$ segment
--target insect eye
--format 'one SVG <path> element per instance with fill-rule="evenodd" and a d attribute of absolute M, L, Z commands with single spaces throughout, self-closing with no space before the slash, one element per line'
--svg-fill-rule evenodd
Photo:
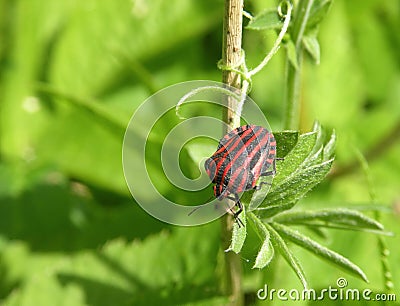
<path fill-rule="evenodd" d="M 212 158 L 208 158 L 205 162 L 205 169 L 208 175 L 213 182 L 216 174 L 216 166 L 215 162 Z"/>

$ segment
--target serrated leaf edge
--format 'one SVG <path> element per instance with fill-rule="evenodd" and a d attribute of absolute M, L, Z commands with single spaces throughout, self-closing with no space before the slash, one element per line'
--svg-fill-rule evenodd
<path fill-rule="evenodd" d="M 319 220 L 323 222 L 325 221 L 328 223 L 343 225 L 347 225 L 352 226 L 348 223 L 335 222 L 335 220 L 326 221 L 325 218 L 329 218 L 332 216 L 336 218 L 340 217 L 342 215 L 348 218 L 356 220 L 354 221 L 360 220 L 365 226 L 359 224 L 355 225 L 359 228 L 364 228 L 378 230 L 383 230 L 384 226 L 377 221 L 355 210 L 346 209 L 338 208 L 333 209 L 311 210 L 306 211 L 288 212 L 284 212 L 280 214 L 273 217 L 273 221 L 281 223 L 300 224 L 296 221 L 306 221 Z M 318 226 L 323 226 L 323 224 L 320 225 L 316 224 L 305 223 L 301 223 L 305 225 Z"/>
<path fill-rule="evenodd" d="M 363 280 L 368 283 L 368 279 L 362 269 L 345 257 L 340 254 L 333 251 L 323 246 L 317 242 L 293 229 L 281 224 L 273 222 L 271 225 L 277 232 L 284 235 L 288 239 L 299 246 L 328 261 L 335 264 L 343 269 L 348 272 L 359 277 Z"/>
<path fill-rule="evenodd" d="M 271 261 L 274 256 L 274 249 L 271 242 L 270 238 L 270 234 L 264 224 L 256 215 L 249 211 L 248 215 L 249 219 L 255 230 L 258 235 L 263 242 L 261 247 L 258 253 L 254 264 L 252 268 L 257 268 L 261 269 L 267 266 Z M 269 259 L 268 257 L 266 261 L 262 261 L 264 254 L 268 253 L 268 250 L 270 250 Z"/>
<path fill-rule="evenodd" d="M 239 254 L 244 244 L 245 240 L 247 236 L 247 225 L 246 212 L 246 208 L 243 204 L 243 210 L 239 217 L 240 217 L 241 220 L 243 224 L 244 225 L 239 227 L 238 221 L 233 224 L 233 226 L 231 244 L 225 252 L 233 251 L 234 253 Z"/>
<path fill-rule="evenodd" d="M 284 240 L 274 228 L 267 223 L 265 223 L 266 228 L 267 228 L 271 235 L 271 241 L 275 248 L 277 248 L 280 253 L 284 258 L 296 274 L 302 284 L 304 289 L 308 289 L 308 283 L 306 279 L 305 274 L 301 265 L 297 258 L 295 257 L 288 247 L 285 241 Z"/>

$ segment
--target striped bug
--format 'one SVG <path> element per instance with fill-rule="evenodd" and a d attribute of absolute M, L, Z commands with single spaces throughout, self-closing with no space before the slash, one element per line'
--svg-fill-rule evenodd
<path fill-rule="evenodd" d="M 233 200 L 238 209 L 232 214 L 240 227 L 243 224 L 239 217 L 240 213 L 244 210 L 238 194 L 244 191 L 254 189 L 259 189 L 261 185 L 257 186 L 256 183 L 260 176 L 268 176 L 276 174 L 276 141 L 272 133 L 263 127 L 254 125 L 244 125 L 233 130 L 224 136 L 220 141 L 216 151 L 212 156 L 205 161 L 205 169 L 213 184 L 214 195 L 219 201 L 225 198 Z"/>

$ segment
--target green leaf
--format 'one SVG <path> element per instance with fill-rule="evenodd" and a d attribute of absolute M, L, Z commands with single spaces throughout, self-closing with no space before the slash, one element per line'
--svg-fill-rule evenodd
<path fill-rule="evenodd" d="M 58 305 L 77 306 L 92 305 L 101 306 L 118 305 L 122 306 L 137 305 L 225 305 L 224 297 L 218 292 L 215 278 L 216 258 L 219 248 L 218 224 L 189 228 L 177 228 L 168 233 L 164 231 L 141 240 L 129 241 L 120 238 L 109 241 L 101 248 L 90 250 L 85 249 L 72 253 L 53 252 L 53 253 L 32 252 L 24 242 L 12 242 L 0 250 L 1 267 L 7 267 L 7 278 L 2 276 L 2 283 L 10 281 L 15 287 L 11 294 L 2 298 L 1 305 L 29 306 L 34 305 Z"/>
<path fill-rule="evenodd" d="M 75 107 L 79 108 L 80 111 L 88 112 L 92 115 L 94 119 L 102 123 L 107 125 L 121 133 L 125 131 L 127 122 L 129 119 L 129 117 L 121 118 L 116 114 L 110 111 L 109 107 L 107 107 L 99 101 L 92 99 L 75 96 L 66 92 L 64 92 L 53 87 L 51 85 L 39 83 L 34 87 L 37 91 L 43 94 L 48 95 L 48 98 L 59 98 L 66 101 Z"/>
<path fill-rule="evenodd" d="M 333 130 L 331 136 L 331 137 L 325 146 L 323 152 L 323 160 L 326 161 L 333 158 L 335 153 L 336 143 L 336 134 L 335 130 Z"/>
<path fill-rule="evenodd" d="M 307 28 L 313 28 L 319 25 L 322 20 L 324 19 L 328 12 L 332 3 L 332 0 L 314 0 L 310 12 L 310 14 L 309 18 L 307 22 Z"/>
<path fill-rule="evenodd" d="M 276 140 L 277 144 L 277 157 L 280 158 L 284 158 L 294 147 L 298 141 L 299 136 L 299 132 L 295 131 L 284 131 L 282 132 L 274 132 L 273 134 Z"/>
<path fill-rule="evenodd" d="M 248 192 L 244 193 L 241 199 L 243 199 L 243 203 L 247 204 L 249 202 L 248 207 L 249 211 L 251 211 L 257 208 L 265 199 L 271 187 L 270 185 L 271 183 L 271 177 L 266 176 L 268 177 L 260 177 L 257 182 L 257 186 L 259 186 L 260 187 L 256 190 L 249 190 Z"/>
<path fill-rule="evenodd" d="M 324 259 L 330 262 L 335 264 L 346 271 L 360 278 L 366 282 L 369 282 L 365 274 L 358 266 L 353 263 L 348 259 L 337 253 L 321 245 L 315 241 L 286 226 L 274 222 L 270 225 L 279 232 L 282 236 L 307 250 Z"/>
<path fill-rule="evenodd" d="M 313 132 L 316 133 L 316 139 L 315 144 L 313 149 L 311 150 L 309 155 L 311 155 L 315 153 L 322 148 L 325 140 L 325 132 L 318 121 L 315 121 L 313 125 Z M 306 159 L 307 161 L 307 158 Z"/>
<path fill-rule="evenodd" d="M 308 289 L 308 284 L 303 269 L 298 260 L 292 253 L 288 247 L 286 243 L 275 229 L 268 224 L 265 224 L 265 225 L 271 236 L 271 240 L 273 245 L 275 249 L 277 249 L 296 274 L 302 284 L 304 289 Z"/>
<path fill-rule="evenodd" d="M 293 67 L 297 70 L 299 69 L 299 64 L 296 49 L 294 42 L 293 43 L 292 39 L 288 39 L 285 43 L 284 45 L 286 49 L 288 58 Z"/>
<path fill-rule="evenodd" d="M 258 15 L 251 19 L 247 26 L 246 25 L 246 29 L 255 30 L 266 30 L 279 29 L 282 27 L 283 23 L 280 18 L 276 9 L 269 9 L 262 12 Z"/>
<path fill-rule="evenodd" d="M 303 134 L 299 136 L 297 144 L 285 158 L 283 162 L 279 163 L 280 165 L 279 170 L 274 178 L 274 185 L 278 185 L 287 177 L 294 173 L 300 166 L 304 161 L 314 147 L 316 140 L 316 136 L 317 136 L 315 132 L 311 132 L 309 133 Z"/>
<path fill-rule="evenodd" d="M 165 227 L 162 223 L 151 217 L 139 205 L 132 205 L 128 199 L 91 188 L 80 183 L 72 182 L 62 173 L 50 167 L 42 167 L 26 168 L 26 162 L 14 162 L 10 164 L 0 163 L 0 216 L 9 216 L 0 222 L 0 236 L 23 241 L 29 245 L 30 249 L 36 252 L 76 252 L 81 249 L 97 248 L 106 240 L 121 236 L 140 239 Z M 104 201 L 112 201 L 112 206 L 103 205 Z M 105 200 L 105 194 L 109 200 Z M 42 238 L 47 235 L 46 239 Z"/>
<path fill-rule="evenodd" d="M 314 226 L 330 227 L 334 226 L 341 227 L 348 229 L 367 229 L 378 230 L 380 231 L 384 229 L 383 225 L 373 219 L 366 216 L 358 211 L 341 208 L 336 208 L 334 209 L 326 209 L 315 211 L 303 211 L 285 212 L 274 217 L 273 220 L 280 223 L 299 224 Z"/>
<path fill-rule="evenodd" d="M 279 160 L 277 163 L 278 174 L 274 177 L 273 186 L 277 185 L 288 179 L 285 175 L 291 175 L 300 165 L 305 162 L 310 154 L 315 148 L 316 142 L 318 138 L 318 132 L 316 130 L 311 133 L 304 134 L 299 137 L 297 132 L 282 132 L 282 134 L 277 137 L 284 136 L 278 141 L 287 140 L 287 142 L 284 146 L 284 150 L 288 152 L 283 163 Z M 245 193 L 244 198 L 244 202 L 250 202 L 249 209 L 252 210 L 260 206 L 260 203 L 266 199 L 266 195 L 270 190 L 268 183 L 270 183 L 270 178 L 266 177 L 261 177 L 257 185 L 262 187 L 254 192 Z M 251 193 L 252 195 L 251 200 L 246 201 Z M 280 152 L 279 145 L 277 141 L 277 151 Z M 261 184 L 261 182 L 266 182 L 267 184 Z M 280 170 L 284 168 L 284 172 Z"/>
<path fill-rule="evenodd" d="M 322 163 L 323 159 L 322 158 L 322 152 L 325 140 L 325 132 L 322 128 L 318 121 L 316 121 L 313 126 L 313 130 L 316 134 L 316 138 L 314 146 L 305 159 L 301 165 L 304 168 L 321 163 Z"/>
<path fill-rule="evenodd" d="M 182 44 L 186 47 L 196 46 L 197 41 L 187 44 L 187 38 L 205 33 L 218 24 L 221 16 L 220 3 L 210 0 L 195 2 L 180 0 L 169 3 L 162 1 L 114 1 L 108 2 L 93 0 L 83 5 L 66 1 L 50 4 L 43 0 L 33 0 L 25 5 L 6 5 L 0 9 L 0 15 L 11 16 L 16 21 L 11 24 L 7 35 L 0 31 L 1 46 L 7 46 L 13 41 L 18 41 L 18 48 L 3 48 L 0 63 L 15 62 L 15 69 L 10 69 L 6 78 L 1 78 L 2 114 L 1 123 L 1 154 L 11 159 L 19 159 L 31 152 L 27 158 L 35 159 L 38 163 L 54 165 L 70 177 L 126 195 L 129 195 L 121 165 L 121 148 L 124 131 L 131 115 L 142 101 L 163 85 L 174 83 L 174 77 L 181 80 L 185 64 L 164 66 L 162 70 L 174 70 L 154 81 L 147 69 L 137 69 L 141 62 L 157 62 L 157 56 Z M 64 98 L 37 91 L 37 83 L 45 83 L 64 94 Z M 106 122 L 123 128 L 121 132 L 109 129 Z M 124 83 L 130 78 L 136 79 L 130 87 Z M 0 28 L 8 24 L 6 18 L 1 18 Z M 179 52 L 172 51 L 173 55 L 183 59 Z M 24 122 L 23 126 L 17 122 Z"/>
<path fill-rule="evenodd" d="M 232 240 L 230 245 L 226 252 L 231 251 L 235 252 L 236 253 L 240 253 L 241 250 L 245 241 L 247 235 L 246 222 L 246 209 L 244 205 L 243 206 L 243 210 L 241 214 L 240 215 L 240 220 L 242 221 L 243 225 L 239 226 L 238 222 L 235 222 L 233 226 L 232 236 Z"/>
<path fill-rule="evenodd" d="M 265 199 L 270 189 L 271 177 L 260 177 L 256 185 L 261 187 L 254 191 L 250 191 L 243 194 L 242 199 L 244 203 L 249 203 L 248 209 L 251 211 L 257 208 Z M 298 140 L 298 132 L 294 131 L 286 131 L 282 132 L 277 132 L 273 134 L 277 142 L 277 157 L 282 158 L 288 154 L 293 148 L 296 144 Z"/>
<path fill-rule="evenodd" d="M 259 215 L 265 218 L 272 216 L 282 211 L 292 208 L 298 200 L 304 197 L 305 194 L 316 185 L 321 182 L 328 172 L 330 170 L 333 160 L 331 160 L 321 164 L 310 167 L 297 172 L 295 176 L 284 182 L 270 192 L 267 196 L 263 204 L 256 209 L 258 211 Z"/>
<path fill-rule="evenodd" d="M 259 218 L 251 212 L 248 212 L 248 216 L 251 223 L 255 229 L 258 235 L 262 241 L 262 245 L 260 250 L 257 255 L 253 268 L 258 268 L 260 269 L 266 267 L 271 261 L 274 255 L 274 250 L 270 238 L 270 234 L 268 230 L 267 230 L 265 226 Z"/>
<path fill-rule="evenodd" d="M 309 53 L 314 60 L 317 65 L 320 63 L 320 46 L 317 38 L 316 35 L 308 34 L 304 36 L 303 37 L 303 44 L 308 53 Z"/>
<path fill-rule="evenodd" d="M 257 186 L 261 186 L 261 188 L 255 191 L 251 191 L 247 192 L 243 195 L 242 199 L 244 203 L 249 203 L 249 211 L 256 209 L 264 200 L 270 189 L 271 177 L 260 177 L 257 183 Z M 275 132 L 274 136 L 276 140 L 277 154 L 277 158 L 282 158 L 286 156 L 294 147 L 298 141 L 299 133 L 295 131 L 286 131 L 282 132 Z"/>
<path fill-rule="evenodd" d="M 257 256 L 254 264 L 252 268 L 257 268 L 261 269 L 269 265 L 274 255 L 274 249 L 270 239 L 264 241 Z"/>
<path fill-rule="evenodd" d="M 269 217 L 294 206 L 296 202 L 302 198 L 309 190 L 322 181 L 330 169 L 333 162 L 333 158 L 325 160 L 324 158 L 333 154 L 335 138 L 334 134 L 331 135 L 327 143 L 325 143 L 327 138 L 326 133 L 316 121 L 313 132 L 300 135 L 296 144 L 292 150 L 285 156 L 284 160 L 277 163 L 277 174 L 274 178 L 272 188 L 261 205 L 257 209 L 260 216 L 265 217 Z"/>
<path fill-rule="evenodd" d="M 264 241 L 258 254 L 256 258 L 255 263 L 252 268 L 257 268 L 261 269 L 267 266 L 271 261 L 274 255 L 274 250 L 271 242 L 270 239 Z"/>

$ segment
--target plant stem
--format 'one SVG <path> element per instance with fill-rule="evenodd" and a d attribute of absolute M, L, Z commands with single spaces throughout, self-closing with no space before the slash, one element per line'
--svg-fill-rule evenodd
<path fill-rule="evenodd" d="M 242 24 L 243 4 L 243 0 L 225 0 L 224 26 L 223 31 L 222 60 L 224 66 L 229 67 L 236 68 L 240 65 L 242 57 L 242 50 L 241 46 L 242 38 Z M 224 113 L 224 120 L 232 129 L 240 125 L 240 114 L 236 114 L 236 110 L 238 101 L 232 98 L 228 97 L 228 107 Z M 241 80 L 240 75 L 233 71 L 227 69 L 223 71 L 222 79 L 224 84 L 240 89 L 241 87 Z"/>
<path fill-rule="evenodd" d="M 300 0 L 297 8 L 293 26 L 290 35 L 295 47 L 298 65 L 297 70 L 287 57 L 286 62 L 286 78 L 285 82 L 286 86 L 285 91 L 285 106 L 284 129 L 289 130 L 299 130 L 300 104 L 300 90 L 302 55 L 302 40 L 304 32 L 309 16 L 310 10 L 314 0 Z"/>
<path fill-rule="evenodd" d="M 242 32 L 243 0 L 225 0 L 222 55 L 222 62 L 224 66 L 234 68 L 239 67 L 242 57 Z M 224 291 L 230 298 L 230 305 L 243 305 L 242 280 L 242 265 L 240 256 L 231 251 L 229 252 L 224 252 L 224 262 L 225 270 Z M 227 108 L 224 108 L 223 119 L 231 129 L 240 126 L 240 115 L 237 111 L 238 101 L 228 95 L 227 100 Z M 221 230 L 221 237 L 222 251 L 229 248 L 234 220 L 230 214 L 226 214 L 222 219 Z M 223 83 L 241 90 L 241 82 L 240 75 L 233 71 L 227 70 L 223 70 Z M 226 127 L 224 132 L 227 132 Z"/>
<path fill-rule="evenodd" d="M 380 254 L 381 265 L 382 269 L 383 281 L 383 288 L 385 288 L 386 293 L 393 293 L 394 289 L 394 285 L 391 272 L 390 265 L 388 259 L 390 252 L 384 239 L 381 235 L 378 235 L 378 247 Z M 366 178 L 370 199 L 373 204 L 377 204 L 375 186 L 372 177 L 368 162 L 366 158 L 360 151 L 356 151 L 357 157 Z M 379 211 L 375 211 L 375 219 L 379 222 L 381 222 L 381 214 Z"/>

